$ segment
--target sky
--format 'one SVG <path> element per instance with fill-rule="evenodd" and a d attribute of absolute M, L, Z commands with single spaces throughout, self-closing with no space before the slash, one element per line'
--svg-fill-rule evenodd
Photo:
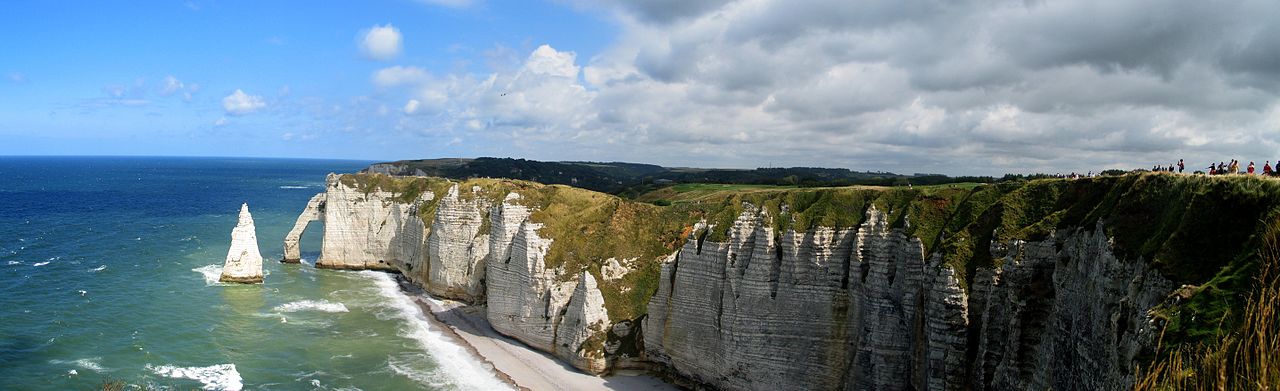
<path fill-rule="evenodd" d="M 491 156 L 552 160 L 624 161 L 695 167 L 819 166 L 905 173 L 981 174 L 1083 172 L 1114 168 L 1147 168 L 1185 158 L 1191 170 L 1228 159 L 1277 163 L 1280 149 L 1280 3 L 1273 0 L 966 0 L 944 1 L 880 0 L 375 0 L 355 2 L 253 1 L 114 1 L 86 2 L 13 0 L 0 7 L 0 155 L 122 155 L 294 157 L 381 160 Z"/>

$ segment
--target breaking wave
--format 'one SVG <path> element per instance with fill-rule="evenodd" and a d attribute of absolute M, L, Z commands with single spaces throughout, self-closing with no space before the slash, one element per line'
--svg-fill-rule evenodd
<path fill-rule="evenodd" d="M 243 389 L 243 379 L 234 364 L 222 364 L 204 367 L 179 367 L 170 365 L 154 366 L 147 364 L 145 368 L 159 375 L 171 378 L 196 380 L 203 384 L 202 390 L 238 391 Z"/>
<path fill-rule="evenodd" d="M 439 379 L 456 385 L 461 389 L 492 390 L 508 390 L 512 388 L 497 378 L 492 370 L 484 365 L 463 348 L 437 331 L 433 330 L 419 307 L 408 297 L 401 292 L 396 282 L 386 273 L 361 270 L 358 274 L 372 279 L 379 292 L 386 299 L 382 304 L 393 310 L 393 316 L 406 322 L 400 334 L 417 342 L 420 348 L 426 351 L 439 367 L 430 375 L 407 368 L 394 360 L 389 360 L 388 364 L 391 370 L 416 381 L 430 385 Z"/>
<path fill-rule="evenodd" d="M 309 311 L 307 310 L 335 313 L 348 312 L 348 308 L 343 303 L 336 303 L 321 299 L 322 300 L 303 300 L 286 303 L 278 306 L 272 310 L 276 312 L 288 312 Z"/>
<path fill-rule="evenodd" d="M 219 280 L 223 270 L 223 265 L 213 264 L 212 265 L 208 265 L 198 268 L 191 269 L 191 270 L 202 274 L 205 280 L 206 286 L 213 286 L 221 284 Z"/>

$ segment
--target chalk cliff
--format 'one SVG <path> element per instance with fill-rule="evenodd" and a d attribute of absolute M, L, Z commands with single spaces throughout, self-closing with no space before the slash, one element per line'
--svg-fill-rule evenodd
<path fill-rule="evenodd" d="M 493 194 L 474 186 L 464 195 L 458 183 L 445 182 L 443 186 L 427 189 L 409 199 L 394 189 L 360 185 L 333 174 L 327 178 L 327 192 L 314 197 L 299 217 L 295 227 L 285 239 L 286 260 L 298 255 L 297 243 L 308 221 L 322 219 L 326 228 L 318 268 L 387 270 L 400 272 L 434 295 L 478 304 L 487 297 L 487 316 L 495 330 L 560 357 L 589 373 L 601 373 L 608 370 L 603 343 L 610 323 L 599 288 L 591 275 L 546 268 L 544 262 L 551 241 L 538 236 L 542 225 L 529 220 L 533 210 L 520 204 L 519 193 Z M 429 225 L 424 223 L 421 210 L 430 210 Z"/>
<path fill-rule="evenodd" d="M 376 270 L 399 270 L 396 265 L 418 259 L 423 252 L 424 234 L 423 224 L 416 212 L 417 202 L 429 200 L 435 195 L 431 192 L 423 193 L 420 200 L 408 203 L 397 200 L 398 193 L 376 189 L 365 190 L 343 184 L 335 174 L 330 174 L 326 179 L 327 186 L 323 206 L 324 233 L 321 254 L 315 265 L 320 268 Z"/>
<path fill-rule="evenodd" d="M 239 214 L 237 225 L 233 228 L 231 236 L 231 245 L 224 263 L 223 270 L 219 280 L 223 282 L 250 283 L 259 283 L 263 282 L 262 257 L 257 242 L 254 222 L 246 204 L 242 204 Z"/>
<path fill-rule="evenodd" d="M 1049 181 L 928 190 L 794 189 L 700 195 L 666 208 L 629 202 L 579 189 L 500 180 L 451 181 L 437 178 L 397 178 L 365 174 L 328 177 L 328 190 L 308 204 L 294 230 L 317 218 L 325 222 L 325 238 L 318 267 L 397 270 L 433 294 L 484 306 L 494 329 L 594 374 L 648 360 L 674 376 L 701 387 L 738 390 L 806 389 L 889 390 L 1113 389 L 1129 387 L 1169 317 L 1186 315 L 1160 310 L 1176 285 L 1205 283 L 1220 270 L 1242 273 L 1257 226 L 1229 222 L 1258 221 L 1270 205 L 1280 204 L 1280 187 L 1246 194 L 1225 180 L 1152 175 L 1073 181 Z M 297 234 L 286 239 L 287 257 L 296 253 Z M 1273 184 L 1248 182 L 1249 189 Z"/>
<path fill-rule="evenodd" d="M 324 218 L 324 209 L 326 197 L 326 193 L 319 193 L 312 197 L 308 202 L 302 213 L 298 217 L 293 228 L 287 234 L 284 241 L 284 256 L 281 261 L 284 263 L 299 263 L 301 259 L 299 247 L 299 241 L 301 236 L 305 231 L 309 223 L 313 221 L 322 221 Z"/>
<path fill-rule="evenodd" d="M 787 232 L 778 236 L 761 224 L 768 216 L 750 206 L 734 224 L 729 242 L 688 242 L 673 262 L 663 265 L 659 289 L 650 303 L 644 339 L 648 356 L 703 384 L 726 389 L 867 389 L 892 390 L 1013 389 L 1119 389 L 1132 383 L 1133 364 L 1141 346 L 1149 345 L 1156 332 L 1146 315 L 1174 286 L 1140 262 L 1121 262 L 1113 253 L 1100 225 L 1092 230 L 1062 230 L 1056 237 L 1037 242 L 1014 242 L 996 246 L 1004 267 L 981 270 L 970 297 L 938 256 L 926 257 L 921 242 L 887 226 L 884 214 L 871 207 L 865 222 L 855 230 L 818 229 L 808 233 Z"/>

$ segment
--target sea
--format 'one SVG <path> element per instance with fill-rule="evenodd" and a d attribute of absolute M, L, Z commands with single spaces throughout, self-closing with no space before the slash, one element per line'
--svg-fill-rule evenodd
<path fill-rule="evenodd" d="M 313 267 L 324 226 L 313 222 L 301 241 L 303 264 L 281 264 L 282 241 L 310 197 L 323 191 L 326 172 L 355 172 L 371 162 L 357 161 L 244 158 L 111 157 L 0 157 L 0 390 L 100 390 L 105 382 L 124 382 L 135 388 L 189 390 L 481 390 L 506 389 L 490 369 L 433 327 L 390 275 L 381 272 L 320 270 Z M 259 285 L 222 284 L 217 281 L 241 203 L 250 205 L 264 262 L 265 282 Z"/>

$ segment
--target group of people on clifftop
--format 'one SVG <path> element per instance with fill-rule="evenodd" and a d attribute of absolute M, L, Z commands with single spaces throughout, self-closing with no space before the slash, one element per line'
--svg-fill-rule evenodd
<path fill-rule="evenodd" d="M 1240 162 L 1234 159 L 1229 162 L 1220 162 L 1216 165 L 1212 164 L 1208 167 L 1206 173 L 1210 175 L 1217 175 L 1240 174 L 1255 175 L 1260 174 L 1266 176 L 1275 176 L 1280 175 L 1280 161 L 1277 162 L 1277 166 L 1274 170 L 1269 160 L 1265 162 L 1259 173 L 1254 162 L 1249 162 L 1243 171 L 1240 168 Z"/>
<path fill-rule="evenodd" d="M 1260 174 L 1266 176 L 1280 176 L 1280 161 L 1278 161 L 1275 169 L 1267 160 L 1259 173 L 1254 162 L 1249 162 L 1242 172 L 1239 160 L 1232 159 L 1228 162 L 1220 162 L 1216 164 L 1210 164 L 1203 173 L 1209 175 L 1219 175 L 1240 174 L 1255 175 Z M 1158 172 L 1183 173 L 1185 170 L 1185 164 L 1182 158 L 1177 163 L 1166 166 L 1157 165 L 1152 167 L 1151 171 Z"/>

